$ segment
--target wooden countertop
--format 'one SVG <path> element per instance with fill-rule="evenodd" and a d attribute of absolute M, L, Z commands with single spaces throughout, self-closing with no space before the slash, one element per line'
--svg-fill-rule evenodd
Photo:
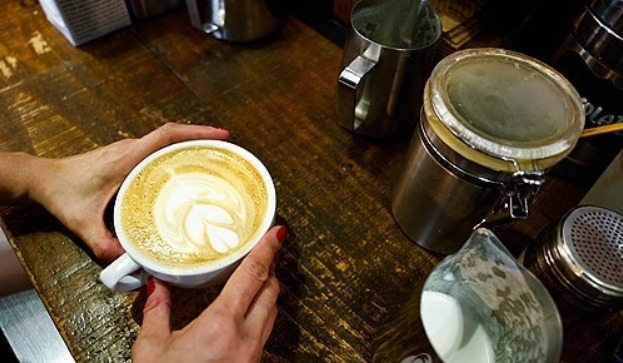
<path fill-rule="evenodd" d="M 18 150 L 49 157 L 58 157 L 79 153 L 128 137 L 140 137 L 168 120 L 228 127 L 232 130 L 232 141 L 248 148 L 264 161 L 275 179 L 278 195 L 278 220 L 290 228 L 277 271 L 283 287 L 279 302 L 280 313 L 264 354 L 265 362 L 368 362 L 371 338 L 377 326 L 412 293 L 413 286 L 422 281 L 441 257 L 425 252 L 404 237 L 393 220 L 389 208 L 392 184 L 400 169 L 409 138 L 376 141 L 359 138 L 338 126 L 335 111 L 335 94 L 342 50 L 296 18 L 290 18 L 275 37 L 253 44 L 234 44 L 218 41 L 191 28 L 184 8 L 143 21 L 74 49 L 47 21 L 37 2 L 11 0 L 0 4 L 0 101 L 4 110 L 0 117 L 0 150 Z M 34 208 L 3 207 L 1 217 L 10 242 L 77 362 L 127 362 L 139 325 L 143 296 L 139 293 L 111 293 L 97 279 L 102 267 L 85 251 L 81 242 L 62 228 L 51 216 Z M 529 219 L 502 227 L 498 235 L 517 253 L 547 226 L 580 200 L 585 189 L 560 180 L 549 181 L 536 199 Z M 602 361 L 613 333 L 622 330 L 620 314 L 597 327 L 580 325 L 565 333 L 564 362 Z M 175 326 L 181 326 L 196 316 L 215 297 L 216 290 L 174 290 Z"/>

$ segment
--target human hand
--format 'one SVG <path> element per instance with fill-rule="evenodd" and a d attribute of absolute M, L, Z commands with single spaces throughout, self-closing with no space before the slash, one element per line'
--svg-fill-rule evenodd
<path fill-rule="evenodd" d="M 280 246 L 286 236 L 286 229 L 282 226 L 275 226 L 265 234 L 262 240 L 241 263 L 231 276 L 218 297 L 194 320 L 181 330 L 171 331 L 170 317 L 172 306 L 170 292 L 165 284 L 149 277 L 147 289 L 148 294 L 143 313 L 143 323 L 132 351 L 132 361 L 137 363 L 176 362 L 209 363 L 237 363 L 260 362 L 264 346 L 272 330 L 277 314 L 277 300 L 280 289 L 278 281 L 274 273 L 274 264 L 278 257 Z"/>
<path fill-rule="evenodd" d="M 230 136 L 227 130 L 205 126 L 168 123 L 139 139 L 125 139 L 83 154 L 57 159 L 47 159 L 41 166 L 47 169 L 36 175 L 42 179 L 33 182 L 30 198 L 44 207 L 71 231 L 84 241 L 97 258 L 105 262 L 110 262 L 123 253 L 122 247 L 105 225 L 104 214 L 108 204 L 132 168 L 151 153 L 163 147 L 176 142 L 194 139 L 226 139 Z"/>

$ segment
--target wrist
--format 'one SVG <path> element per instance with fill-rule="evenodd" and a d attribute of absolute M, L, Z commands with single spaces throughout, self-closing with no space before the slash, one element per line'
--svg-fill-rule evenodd
<path fill-rule="evenodd" d="M 39 203 L 44 193 L 42 189 L 45 185 L 45 176 L 48 172 L 53 159 L 47 159 L 21 152 L 13 152 L 9 153 L 0 153 L 0 202 L 16 203 L 28 201 L 33 201 Z"/>
<path fill-rule="evenodd" d="M 23 182 L 26 188 L 24 197 L 28 201 L 39 204 L 45 207 L 55 181 L 57 173 L 57 166 L 59 160 L 55 159 L 32 156 L 27 160 L 27 166 L 24 171 L 24 175 L 27 179 Z"/>

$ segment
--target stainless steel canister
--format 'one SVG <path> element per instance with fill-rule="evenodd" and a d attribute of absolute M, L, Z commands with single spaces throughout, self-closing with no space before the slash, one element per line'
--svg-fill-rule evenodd
<path fill-rule="evenodd" d="M 392 196 L 392 211 L 396 221 L 404 233 L 417 244 L 431 251 L 446 254 L 456 252 L 467 239 L 475 227 L 500 218 L 527 218 L 530 200 L 545 180 L 545 171 L 569 153 L 576 143 L 583 128 L 584 112 L 578 93 L 564 77 L 547 65 L 523 54 L 495 48 L 477 48 L 457 52 L 446 57 L 435 66 L 425 86 L 420 122 L 414 134 Z"/>
<path fill-rule="evenodd" d="M 623 309 L 623 216 L 606 208 L 589 205 L 574 208 L 565 214 L 561 220 L 548 228 L 537 241 L 526 249 L 524 256 L 524 265 L 539 277 L 555 299 L 561 311 L 573 314 L 599 315 Z"/>

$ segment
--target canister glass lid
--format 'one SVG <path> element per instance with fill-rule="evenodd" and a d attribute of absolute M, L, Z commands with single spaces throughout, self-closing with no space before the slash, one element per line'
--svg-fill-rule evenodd
<path fill-rule="evenodd" d="M 537 60 L 522 54 L 498 48 L 476 48 L 456 52 L 439 62 L 428 79 L 431 105 L 439 121 L 455 137 L 471 149 L 490 157 L 514 161 L 522 165 L 533 163 L 539 167 L 547 167 L 565 157 L 575 145 L 584 126 L 584 109 L 579 95 L 570 82 L 552 68 Z M 546 166 L 538 163 L 548 159 Z"/>

